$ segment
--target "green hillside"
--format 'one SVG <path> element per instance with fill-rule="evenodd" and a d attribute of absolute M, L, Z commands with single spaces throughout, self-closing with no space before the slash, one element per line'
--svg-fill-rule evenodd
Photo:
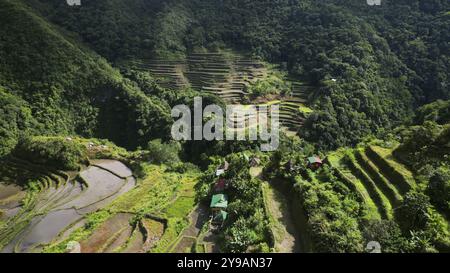
<path fill-rule="evenodd" d="M 31 9 L 16 1 L 1 1 L 1 36 L 5 40 L 1 43 L 0 53 L 2 64 L 0 72 L 0 84 L 5 92 L 17 98 L 18 103 L 23 99 L 29 108 L 32 116 L 38 124 L 29 128 L 43 134 L 78 134 L 88 137 L 94 136 L 107 138 L 126 147 L 134 148 L 145 143 L 151 138 L 165 136 L 168 131 L 167 127 L 171 120 L 169 107 L 165 102 L 150 96 L 146 96 L 135 84 L 123 78 L 119 72 L 111 67 L 103 58 L 80 44 L 76 40 L 63 36 L 57 27 L 53 26 L 34 13 Z"/>

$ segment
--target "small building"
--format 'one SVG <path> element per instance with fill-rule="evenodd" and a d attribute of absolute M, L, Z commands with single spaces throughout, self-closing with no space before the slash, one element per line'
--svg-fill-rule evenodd
<path fill-rule="evenodd" d="M 314 157 L 309 157 L 308 160 L 308 167 L 315 170 L 316 169 L 320 168 L 323 164 L 322 160 L 317 156 L 312 156 Z"/>
<path fill-rule="evenodd" d="M 226 195 L 224 194 L 217 194 L 212 196 L 210 207 L 212 210 L 214 212 L 222 210 L 225 210 L 228 206 L 228 199 Z"/>
<path fill-rule="evenodd" d="M 226 161 L 218 167 L 216 171 L 216 176 L 220 176 L 226 172 L 229 168 L 229 163 Z"/>
<path fill-rule="evenodd" d="M 227 219 L 228 213 L 226 211 L 222 210 L 219 211 L 213 214 L 212 221 L 212 223 L 218 225 L 222 225 L 225 221 Z"/>
<path fill-rule="evenodd" d="M 219 193 L 220 193 L 227 189 L 228 187 L 228 182 L 224 179 L 222 178 L 218 180 L 214 186 L 214 192 Z"/>

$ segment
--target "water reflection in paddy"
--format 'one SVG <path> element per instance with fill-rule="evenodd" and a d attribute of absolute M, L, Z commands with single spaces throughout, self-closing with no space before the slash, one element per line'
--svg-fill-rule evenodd
<path fill-rule="evenodd" d="M 125 165 L 118 161 L 105 160 L 95 161 L 99 166 L 90 166 L 79 175 L 89 186 L 82 188 L 79 182 L 67 183 L 57 188 L 51 188 L 42 194 L 35 207 L 36 212 L 45 212 L 45 214 L 36 216 L 32 219 L 22 232 L 20 232 L 1 252 L 12 252 L 16 250 L 23 252 L 31 252 L 34 250 L 40 250 L 39 245 L 50 243 L 57 237 L 75 223 L 80 221 L 86 214 L 95 211 L 108 205 L 118 197 L 130 190 L 134 187 L 136 182 L 131 171 Z M 16 189 L 11 188 L 10 192 Z"/>

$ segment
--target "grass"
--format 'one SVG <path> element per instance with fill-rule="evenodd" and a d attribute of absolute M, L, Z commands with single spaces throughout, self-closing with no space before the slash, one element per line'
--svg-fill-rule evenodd
<path fill-rule="evenodd" d="M 165 215 L 168 217 L 174 217 L 181 218 L 186 216 L 192 209 L 195 205 L 195 198 L 193 197 L 189 197 L 181 196 L 166 210 Z"/>
<path fill-rule="evenodd" d="M 366 208 L 366 212 L 365 219 L 381 219 L 381 216 L 375 203 L 371 198 L 369 193 L 362 182 L 347 168 L 343 162 L 344 151 L 340 150 L 331 154 L 327 157 L 331 165 L 337 172 L 340 177 L 347 186 L 355 192 L 360 197 Z"/>
<path fill-rule="evenodd" d="M 161 238 L 150 251 L 150 252 L 155 253 L 167 253 L 170 247 L 177 244 L 176 243 L 176 242 L 179 236 L 184 229 L 188 226 L 189 222 L 187 219 L 179 218 L 168 218 L 167 228 Z"/>
<path fill-rule="evenodd" d="M 310 108 L 306 106 L 302 105 L 299 106 L 299 111 L 304 114 L 309 114 L 313 112 L 314 111 Z"/>
<path fill-rule="evenodd" d="M 267 183 L 263 183 L 262 185 L 262 189 L 264 205 L 265 212 L 268 219 L 270 231 L 272 234 L 273 238 L 275 242 L 274 241 L 275 246 L 278 242 L 282 242 L 284 238 L 285 234 L 285 229 L 282 223 L 272 215 L 270 208 L 270 203 L 269 205 L 270 200 L 275 199 L 275 194 L 274 189 L 270 187 L 271 186 Z M 283 202 L 282 206 L 286 205 Z"/>
<path fill-rule="evenodd" d="M 349 167 L 351 172 L 357 179 L 361 181 L 373 201 L 377 206 L 379 212 L 383 218 L 392 219 L 392 209 L 391 205 L 389 201 L 386 197 L 378 188 L 375 183 L 359 164 L 355 158 L 353 154 L 348 153 L 347 156 Z"/>
<path fill-rule="evenodd" d="M 182 177 L 181 182 L 181 186 L 178 192 L 179 192 L 178 197 L 170 205 L 164 212 L 165 217 L 180 217 L 178 218 L 186 217 L 194 208 L 196 204 L 195 199 L 195 193 L 194 188 L 198 180 L 199 174 L 196 173 L 192 174 L 188 173 Z"/>
<path fill-rule="evenodd" d="M 392 153 L 393 149 L 389 149 L 376 146 L 369 146 L 367 150 L 367 154 L 372 160 L 378 166 L 381 171 L 390 181 L 395 182 L 394 186 L 395 185 L 403 195 L 411 189 L 415 187 L 415 181 L 412 172 L 408 170 L 405 166 L 395 160 L 395 158 Z"/>
<path fill-rule="evenodd" d="M 139 181 L 137 187 L 115 200 L 108 209 L 112 212 L 145 213 L 154 213 L 160 211 L 167 206 L 173 198 L 182 182 L 181 175 L 176 173 L 165 173 L 165 167 L 148 164 L 144 166 L 144 172 L 146 176 L 143 180 Z"/>
<path fill-rule="evenodd" d="M 367 173 L 377 185 L 377 186 L 388 198 L 392 206 L 395 207 L 400 205 L 403 199 L 401 195 L 400 195 L 395 187 L 383 176 L 381 172 L 378 168 L 366 155 L 364 150 L 357 150 L 356 153 L 357 160 Z"/>

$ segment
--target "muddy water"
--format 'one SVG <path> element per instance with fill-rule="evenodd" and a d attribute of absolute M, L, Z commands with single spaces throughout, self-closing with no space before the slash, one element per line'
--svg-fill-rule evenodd
<path fill-rule="evenodd" d="M 27 227 L 16 236 L 1 252 L 11 252 L 15 251 L 26 252 L 40 251 L 40 245 L 44 245 L 51 242 L 61 234 L 68 236 L 67 231 L 71 225 L 82 220 L 86 214 L 95 211 L 108 205 L 116 198 L 130 190 L 134 187 L 136 182 L 130 170 L 124 165 L 117 161 L 101 161 L 102 167 L 91 166 L 79 175 L 87 182 L 88 187 L 83 189 L 78 182 L 68 183 L 58 188 L 51 188 L 42 194 L 33 212 L 36 216 L 31 220 Z M 124 175 L 125 179 L 115 174 Z"/>
<path fill-rule="evenodd" d="M 21 207 L 19 206 L 9 209 L 6 209 L 3 213 L 3 214 L 0 218 L 1 220 L 6 219 L 13 217 L 20 211 Z"/>
<path fill-rule="evenodd" d="M 119 161 L 111 160 L 95 160 L 91 162 L 93 166 L 97 166 L 108 170 L 112 172 L 117 176 L 121 177 L 122 178 L 126 178 L 132 176 L 132 173 L 130 169 L 125 165 Z"/>
<path fill-rule="evenodd" d="M 5 221 L 10 218 L 16 215 L 21 209 L 20 205 L 20 201 L 25 197 L 25 193 L 22 188 L 16 185 L 1 183 L 0 181 L 0 209 L 2 213 L 0 213 L 0 220 Z"/>
<path fill-rule="evenodd" d="M 106 206 L 116 199 L 116 198 L 133 189 L 136 184 L 136 180 L 132 177 L 128 177 L 123 185 L 119 190 L 108 197 L 83 208 L 77 209 L 79 213 L 85 214 L 91 212 L 95 211 L 101 208 Z"/>
<path fill-rule="evenodd" d="M 71 224 L 82 218 L 83 216 L 77 213 L 76 209 L 67 209 L 69 210 L 52 211 L 42 218 L 31 228 L 30 232 L 26 234 L 23 238 L 21 245 L 20 251 L 22 252 L 26 251 L 36 245 L 38 245 L 51 242 L 61 231 Z"/>
<path fill-rule="evenodd" d="M 0 200 L 5 199 L 6 199 L 17 194 L 22 191 L 21 187 L 20 187 L 16 185 L 6 184 L 0 183 Z"/>
<path fill-rule="evenodd" d="M 89 185 L 87 189 L 74 200 L 63 205 L 62 208 L 73 208 L 80 209 L 86 207 L 102 200 L 112 195 L 120 190 L 124 184 L 124 180 L 112 174 L 112 173 L 97 167 L 91 167 L 84 171 L 80 175 Z"/>

